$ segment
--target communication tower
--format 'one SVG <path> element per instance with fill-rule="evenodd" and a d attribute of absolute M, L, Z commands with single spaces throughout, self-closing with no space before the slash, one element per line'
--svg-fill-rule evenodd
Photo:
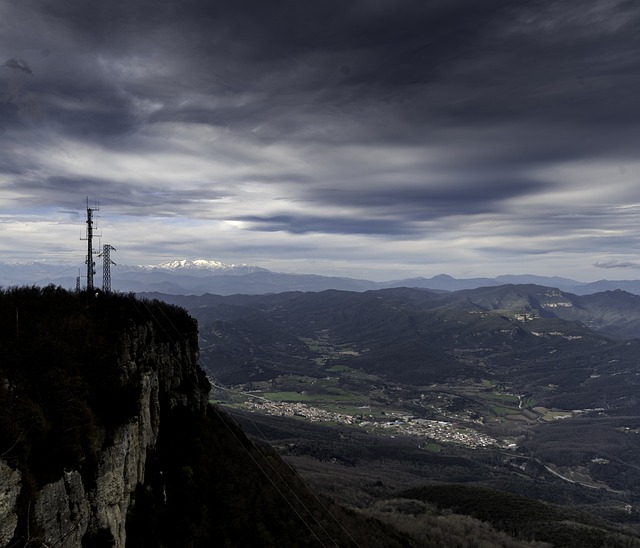
<path fill-rule="evenodd" d="M 93 282 L 95 271 L 95 263 L 93 260 L 93 252 L 94 254 L 93 246 L 93 214 L 95 211 L 99 211 L 97 204 L 92 208 L 89 207 L 88 197 L 86 210 L 87 214 L 86 226 L 86 237 L 80 239 L 88 242 L 86 262 L 87 268 L 87 290 L 91 291 L 95 287 Z"/>
<path fill-rule="evenodd" d="M 97 256 L 102 257 L 103 261 L 103 291 L 108 294 L 111 290 L 111 282 L 110 267 L 112 264 L 115 265 L 117 264 L 110 259 L 110 251 L 112 250 L 117 251 L 114 247 L 108 244 L 104 244 L 102 253 Z"/>

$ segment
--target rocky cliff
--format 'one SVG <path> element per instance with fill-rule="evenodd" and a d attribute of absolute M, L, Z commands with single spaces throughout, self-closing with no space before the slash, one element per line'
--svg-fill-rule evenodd
<path fill-rule="evenodd" d="M 166 305 L 136 301 L 130 297 L 71 297 L 51 289 L 52 294 L 15 305 L 20 325 L 8 332 L 17 332 L 15 344 L 4 346 L 5 366 L 2 372 L 2 420 L 0 454 L 0 546 L 33 545 L 64 547 L 91 546 L 125 547 L 127 517 L 135 502 L 135 490 L 144 483 L 148 456 L 155 448 L 165 415 L 180 407 L 205 414 L 209 385 L 198 365 L 196 324 Z M 46 338 L 38 325 L 53 300 L 59 300 L 60 317 Z M 42 374 L 49 382 L 26 378 L 11 362 L 28 368 L 30 375 Z M 82 428 L 83 432 L 69 441 L 64 431 Z M 73 360 L 64 359 L 55 352 L 64 350 L 78 356 Z M 45 375 L 46 364 L 41 363 L 48 352 L 48 370 L 58 370 L 54 377 Z M 51 464 L 43 452 L 51 452 L 55 465 Z M 62 416 L 63 426 L 53 425 Z M 51 393 L 56 390 L 70 393 L 59 395 Z M 69 410 L 63 407 L 70 398 Z"/>
<path fill-rule="evenodd" d="M 209 383 L 198 365 L 197 323 L 182 309 L 155 301 L 138 300 L 132 295 L 100 295 L 70 292 L 51 286 L 0 290 L 0 547 L 99 548 L 103 547 L 168 548 L 327 546 L 389 548 L 412 546 L 403 535 L 371 519 L 362 518 L 315 494 L 271 447 L 253 443 L 227 414 L 208 404 Z"/>

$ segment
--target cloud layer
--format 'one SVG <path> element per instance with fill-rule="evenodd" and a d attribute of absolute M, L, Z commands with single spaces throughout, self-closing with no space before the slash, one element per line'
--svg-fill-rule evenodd
<path fill-rule="evenodd" d="M 564 2 L 369 0 L 306 2 L 118 0 L 106 4 L 90 0 L 22 0 L 0 5 L 0 116 L 0 260 L 45 259 L 85 260 L 78 233 L 83 228 L 85 199 L 99 200 L 103 239 L 117 247 L 121 262 L 134 263 L 199 257 L 256 264 L 274 269 L 383 278 L 444 273 L 475 276 L 525 272 L 596 279 L 604 268 L 636 268 L 638 243 L 640 108 L 640 7 L 623 0 Z"/>

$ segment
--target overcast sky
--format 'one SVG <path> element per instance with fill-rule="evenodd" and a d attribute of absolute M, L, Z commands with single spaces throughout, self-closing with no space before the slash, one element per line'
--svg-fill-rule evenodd
<path fill-rule="evenodd" d="M 449 0 L 1 0 L 0 5 L 0 261 L 47 260 L 83 264 L 86 197 L 101 208 L 96 217 L 103 239 L 117 249 L 111 257 L 122 264 L 152 264 L 180 258 L 246 263 L 280 271 L 352 276 L 377 280 L 446 273 L 460 278 L 524 273 L 565 276 L 581 280 L 640 278 L 640 4 L 634 0 L 503 1 Z"/>

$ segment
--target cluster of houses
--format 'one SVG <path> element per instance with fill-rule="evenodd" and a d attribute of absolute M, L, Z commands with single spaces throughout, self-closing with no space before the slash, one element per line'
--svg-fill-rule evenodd
<path fill-rule="evenodd" d="M 334 412 L 298 402 L 282 402 L 260 399 L 246 403 L 251 410 L 278 416 L 302 417 L 313 422 L 328 422 L 386 431 L 392 435 L 409 435 L 419 437 L 424 437 L 436 442 L 454 443 L 471 448 L 477 448 L 493 446 L 506 447 L 507 443 L 502 443 L 486 434 L 451 422 L 431 420 L 413 417 L 408 415 L 392 414 L 386 416 L 382 421 L 370 416 L 356 415 Z"/>

